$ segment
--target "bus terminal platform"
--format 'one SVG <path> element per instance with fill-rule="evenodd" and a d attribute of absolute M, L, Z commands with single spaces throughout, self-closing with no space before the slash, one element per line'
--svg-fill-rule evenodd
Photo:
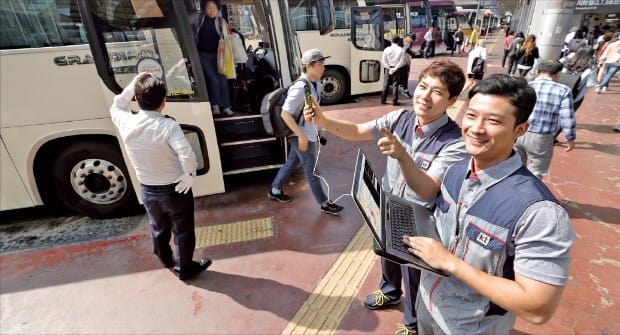
<path fill-rule="evenodd" d="M 209 269 L 194 279 L 184 282 L 159 263 L 152 253 L 148 222 L 143 215 L 137 228 L 122 236 L 103 240 L 0 254 L 0 334 L 393 334 L 402 318 L 402 303 L 386 310 L 372 311 L 363 308 L 363 296 L 377 289 L 381 271 L 379 259 L 372 251 L 371 234 L 350 197 L 344 196 L 337 202 L 346 207 L 339 217 L 321 213 L 305 180 L 283 188 L 294 199 L 285 204 L 268 200 L 267 193 L 276 170 L 249 175 L 233 176 L 227 181 L 227 193 L 194 199 L 197 240 L 195 257 L 208 256 L 215 262 Z M 562 144 L 556 146 L 550 172 L 543 180 L 568 211 L 578 236 L 572 251 L 571 276 L 557 311 L 548 323 L 537 326 L 518 319 L 512 334 L 620 334 L 620 181 L 620 134 L 612 130 L 620 118 L 620 81 L 617 75 L 607 92 L 599 95 L 591 89 L 577 114 L 576 148 L 567 154 Z M 356 150 L 362 147 L 380 175 L 384 172 L 385 160 L 373 142 L 356 143 L 346 142 L 326 133 L 328 144 L 321 147 L 320 162 L 322 174 L 329 183 L 331 199 L 350 192 Z M 324 107 L 332 116 L 355 122 L 371 120 L 397 107 L 380 104 L 378 94 L 354 98 L 356 102 Z M 490 35 L 488 73 L 506 72 L 501 66 L 503 34 Z M 435 59 L 448 58 L 465 67 L 467 57 L 441 55 L 429 59 L 413 58 L 409 80 L 415 81 L 421 69 Z M 448 112 L 453 117 L 464 101 L 460 99 Z M 401 100 L 403 108 L 411 108 L 411 101 Z"/>

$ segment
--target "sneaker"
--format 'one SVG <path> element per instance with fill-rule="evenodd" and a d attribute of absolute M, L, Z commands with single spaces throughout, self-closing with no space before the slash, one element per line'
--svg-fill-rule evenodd
<path fill-rule="evenodd" d="M 403 93 L 403 97 L 404 96 L 409 99 L 413 97 L 412 96 L 408 91 L 404 91 Z"/>
<path fill-rule="evenodd" d="M 343 207 L 336 204 L 330 201 L 328 201 L 327 205 L 321 205 L 321 211 L 322 211 L 328 214 L 334 215 L 338 215 L 343 209 Z"/>
<path fill-rule="evenodd" d="M 601 91 L 603 92 L 607 92 L 607 87 L 603 87 Z"/>
<path fill-rule="evenodd" d="M 399 323 L 397 324 L 398 328 L 397 331 L 393 334 L 398 335 L 410 335 L 417 334 L 417 326 L 412 327 L 408 327 L 403 324 Z"/>
<path fill-rule="evenodd" d="M 268 193 L 268 197 L 273 200 L 275 200 L 283 203 L 287 203 L 291 201 L 292 199 L 291 197 L 281 192 L 280 194 L 275 194 L 270 190 Z"/>
<path fill-rule="evenodd" d="M 192 261 L 192 265 L 190 270 L 186 272 L 182 272 L 176 267 L 174 270 L 180 280 L 188 280 L 194 277 L 208 268 L 212 264 L 212 260 L 208 258 L 204 258 L 197 261 Z"/>
<path fill-rule="evenodd" d="M 400 303 L 401 298 L 399 297 L 396 299 L 392 299 L 387 296 L 380 290 L 377 290 L 372 293 L 366 296 L 363 303 L 366 308 L 372 310 L 381 309 L 393 305 Z"/>
<path fill-rule="evenodd" d="M 223 114 L 226 116 L 231 116 L 235 113 L 230 109 L 232 108 L 229 107 L 225 108 L 224 107 Z"/>
<path fill-rule="evenodd" d="M 213 115 L 218 116 L 222 115 L 221 114 L 220 107 L 217 105 L 213 105 L 212 107 L 212 111 Z"/>

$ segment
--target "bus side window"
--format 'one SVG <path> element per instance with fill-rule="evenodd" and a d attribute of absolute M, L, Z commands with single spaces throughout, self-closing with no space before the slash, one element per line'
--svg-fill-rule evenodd
<path fill-rule="evenodd" d="M 11 8 L 19 10 L 0 9 L 0 20 L 2 24 L 2 34 L 0 34 L 0 49 L 38 48 L 39 47 L 83 44 L 87 43 L 77 6 L 77 0 L 65 1 L 49 1 L 17 0 L 2 0 L 3 8 Z"/>

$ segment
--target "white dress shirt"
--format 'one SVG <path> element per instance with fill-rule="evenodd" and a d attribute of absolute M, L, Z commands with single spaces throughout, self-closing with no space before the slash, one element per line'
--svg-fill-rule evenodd
<path fill-rule="evenodd" d="M 424 37 L 425 41 L 429 42 L 433 40 L 433 32 L 429 30 L 425 33 Z"/>
<path fill-rule="evenodd" d="M 136 115 L 127 110 L 134 95 L 134 88 L 137 80 L 135 78 L 119 95 L 115 96 L 113 104 L 110 110 L 112 120 L 124 142 L 125 148 L 131 162 L 135 169 L 139 182 L 144 185 L 166 185 L 175 183 L 183 173 L 190 173 L 194 176 L 197 165 L 195 154 L 177 122 L 156 111 L 139 110 Z"/>
<path fill-rule="evenodd" d="M 389 68 L 398 69 L 406 65 L 408 60 L 405 50 L 396 44 L 392 43 L 391 45 L 384 50 L 382 57 L 382 61 L 384 68 L 391 69 Z"/>

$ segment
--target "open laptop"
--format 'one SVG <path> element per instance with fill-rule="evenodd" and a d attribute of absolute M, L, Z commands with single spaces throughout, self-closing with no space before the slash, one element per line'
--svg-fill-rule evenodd
<path fill-rule="evenodd" d="M 403 235 L 429 237 L 439 240 L 437 231 L 431 219 L 432 215 L 431 211 L 425 207 L 383 191 L 379 180 L 374 173 L 369 162 L 360 148 L 358 152 L 351 194 L 366 223 L 372 231 L 375 241 L 375 253 L 383 257 L 400 264 L 404 264 L 435 273 L 442 276 L 450 275 L 438 269 L 433 268 L 421 259 L 408 252 L 408 247 L 402 241 Z"/>

